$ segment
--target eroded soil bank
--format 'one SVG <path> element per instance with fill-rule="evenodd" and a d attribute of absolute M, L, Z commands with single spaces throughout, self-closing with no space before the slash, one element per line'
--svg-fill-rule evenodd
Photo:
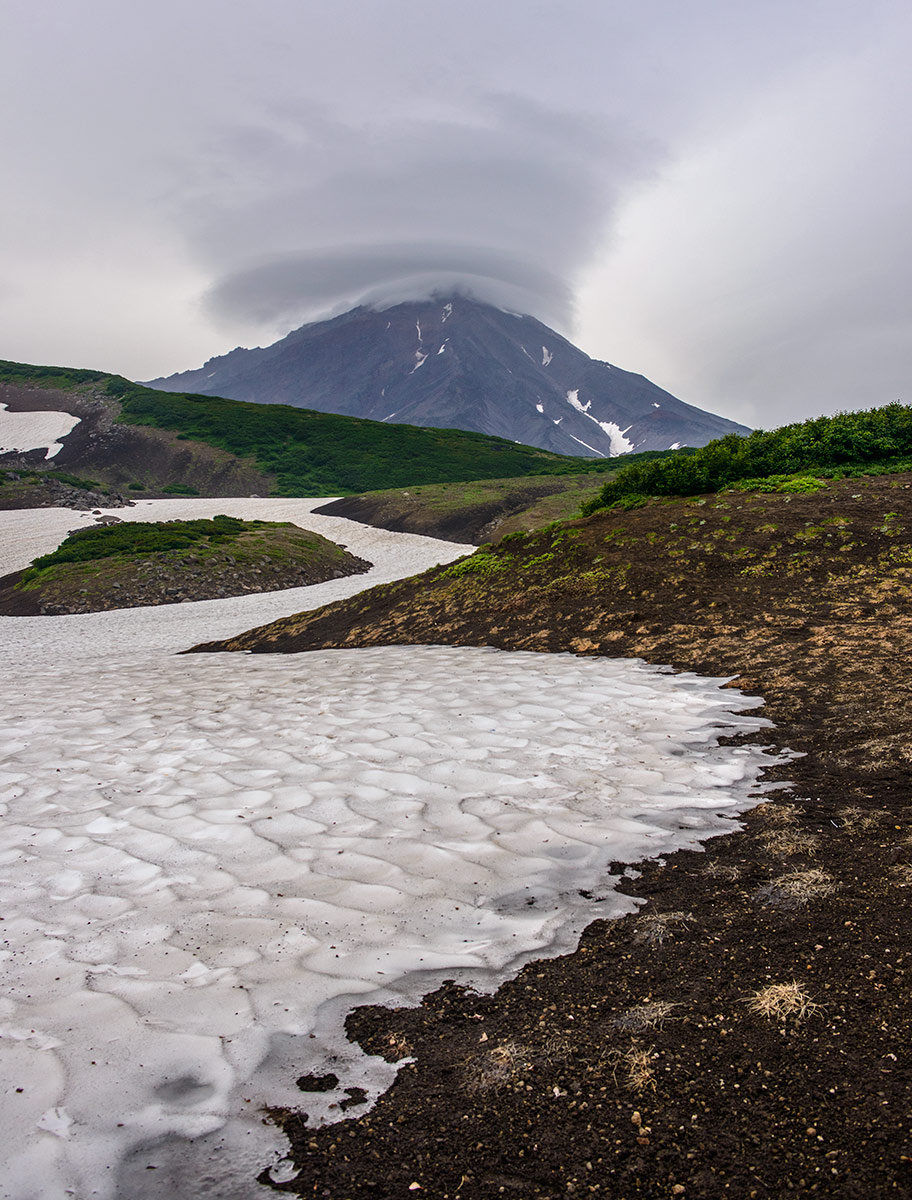
<path fill-rule="evenodd" d="M 912 476 L 838 482 L 809 496 L 731 494 L 600 515 L 565 529 L 507 541 L 464 564 L 373 591 L 222 644 L 262 652 L 387 643 L 451 643 L 628 656 L 734 679 L 733 686 L 766 699 L 765 714 L 776 724 L 761 740 L 804 755 L 768 774 L 788 786 L 746 815 L 745 830 L 710 842 L 706 853 L 680 852 L 623 885 L 645 902 L 638 916 L 590 925 L 576 953 L 531 965 L 489 998 L 445 986 L 414 1010 L 359 1009 L 349 1018 L 349 1033 L 374 1053 L 416 1059 L 370 1113 L 313 1131 L 294 1113 L 275 1114 L 292 1136 L 299 1174 L 275 1190 L 339 1200 L 411 1195 L 450 1198 L 602 1196 L 611 1197 L 879 1197 L 912 1195 L 912 993 L 912 758 L 910 587 L 912 583 Z"/>

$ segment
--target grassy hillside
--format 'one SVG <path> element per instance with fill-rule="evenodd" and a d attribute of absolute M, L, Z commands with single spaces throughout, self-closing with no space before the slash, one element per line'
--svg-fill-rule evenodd
<path fill-rule="evenodd" d="M 767 487 L 780 486 L 792 492 L 814 488 L 812 481 L 786 480 L 803 472 L 822 477 L 838 477 L 875 471 L 912 469 L 912 408 L 895 402 L 884 407 L 817 418 L 768 431 L 756 430 L 746 437 L 730 435 L 707 444 L 685 458 L 632 464 L 624 468 L 582 507 L 584 515 L 639 496 L 685 496 L 716 492 L 731 485 L 754 487 L 764 480 Z"/>
<path fill-rule="evenodd" d="M 160 494 L 182 487 L 203 494 L 227 494 L 218 488 L 233 462 L 255 476 L 255 489 L 286 496 L 330 495 L 434 483 L 519 476 L 563 475 L 612 469 L 613 461 L 567 457 L 477 433 L 388 424 L 279 405 L 260 405 L 200 395 L 160 392 L 99 371 L 38 366 L 0 361 L 0 388 L 19 389 L 9 402 L 28 404 L 28 390 L 40 389 L 45 408 L 52 393 L 84 422 L 99 419 L 102 408 L 110 419 L 101 439 L 88 439 L 78 426 L 56 460 L 60 468 L 96 477 L 111 485 Z M 197 452 L 202 447 L 223 457 L 214 466 Z M 144 479 L 143 463 L 151 464 Z"/>
<path fill-rule="evenodd" d="M 261 405 L 200 395 L 159 392 L 120 380 L 111 380 L 106 389 L 122 403 L 122 421 L 170 429 L 243 457 L 252 456 L 260 470 L 277 478 L 277 495 L 322 495 L 335 491 L 358 492 L 383 487 L 515 475 L 569 474 L 588 469 L 590 460 L 572 459 L 477 433 L 388 424 L 279 405 Z"/>

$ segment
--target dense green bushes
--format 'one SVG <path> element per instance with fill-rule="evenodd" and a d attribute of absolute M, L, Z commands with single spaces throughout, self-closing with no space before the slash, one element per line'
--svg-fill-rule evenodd
<path fill-rule="evenodd" d="M 582 508 L 584 515 L 609 506 L 630 495 L 653 496 L 691 495 L 714 492 L 743 480 L 758 481 L 766 477 L 814 473 L 836 474 L 849 473 L 862 466 L 912 456 L 912 408 L 896 403 L 875 409 L 818 418 L 768 431 L 757 430 L 746 437 L 727 435 L 688 455 L 627 466 Z"/>
<path fill-rule="evenodd" d="M 142 556 L 162 551 L 189 549 L 198 544 L 216 545 L 230 542 L 246 531 L 266 527 L 264 522 L 248 522 L 224 515 L 219 515 L 211 519 L 162 522 L 126 522 L 111 526 L 96 526 L 74 532 L 54 551 L 35 560 L 30 570 L 38 570 L 63 563 L 92 561 L 119 555 Z"/>

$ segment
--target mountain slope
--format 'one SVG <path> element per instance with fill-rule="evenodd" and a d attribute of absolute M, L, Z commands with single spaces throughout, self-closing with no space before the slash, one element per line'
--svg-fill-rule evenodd
<path fill-rule="evenodd" d="M 507 312 L 466 298 L 404 303 L 382 311 L 361 307 L 330 320 L 303 326 L 272 346 L 249 350 L 240 348 L 208 362 L 200 369 L 150 381 L 149 386 L 166 391 L 193 391 L 260 403 L 279 403 L 388 422 L 473 430 L 569 455 L 605 458 L 634 450 L 665 450 L 682 445 L 698 446 L 727 433 L 747 433 L 746 428 L 682 402 L 641 376 L 593 359 L 536 319 Z"/>
<path fill-rule="evenodd" d="M 255 405 L 214 396 L 162 393 L 102 372 L 43 367 L 0 361 L 0 402 L 15 412 L 64 411 L 80 419 L 52 460 L 42 459 L 40 451 L 0 458 L 4 466 L 34 470 L 42 466 L 149 496 L 172 494 L 326 496 L 384 488 L 488 478 L 574 473 L 594 469 L 592 463 L 468 431 L 387 424 L 279 405 Z"/>

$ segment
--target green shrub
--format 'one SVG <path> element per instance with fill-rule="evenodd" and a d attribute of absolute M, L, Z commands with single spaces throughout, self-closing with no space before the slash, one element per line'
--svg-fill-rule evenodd
<path fill-rule="evenodd" d="M 849 474 L 866 465 L 879 464 L 912 456 L 912 408 L 896 403 L 876 409 L 817 418 L 770 431 L 756 430 L 745 438 L 731 433 L 687 455 L 627 466 L 582 508 L 583 515 L 608 507 L 626 495 L 662 496 L 707 494 L 744 480 L 757 480 L 839 472 Z"/>
<path fill-rule="evenodd" d="M 142 556 L 163 551 L 183 550 L 204 542 L 210 545 L 224 544 L 234 540 L 244 532 L 264 527 L 266 522 L 248 522 L 221 514 L 211 519 L 163 522 L 125 522 L 110 526 L 95 526 L 71 533 L 55 551 L 35 559 L 30 570 L 38 570 L 64 563 L 87 562 L 120 555 Z"/>
<path fill-rule="evenodd" d="M 441 573 L 441 577 L 452 578 L 458 578 L 474 575 L 489 576 L 505 570 L 513 561 L 508 557 L 500 557 L 480 551 L 469 557 L 460 560 L 453 564 Z"/>

